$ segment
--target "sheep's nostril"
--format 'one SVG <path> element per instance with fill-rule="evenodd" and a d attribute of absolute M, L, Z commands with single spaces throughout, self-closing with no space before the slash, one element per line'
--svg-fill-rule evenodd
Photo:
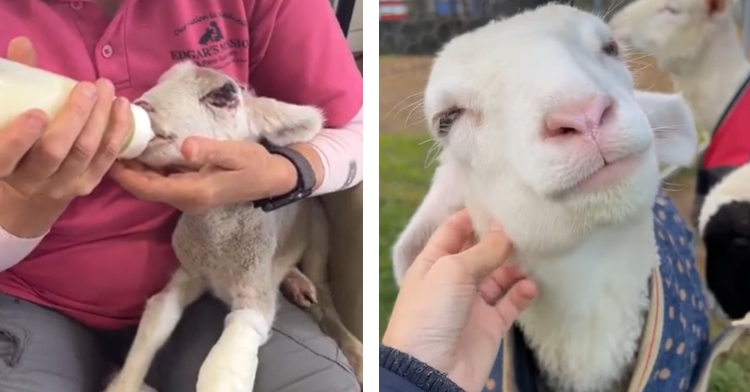
<path fill-rule="evenodd" d="M 611 115 L 613 101 L 607 97 L 595 97 L 566 103 L 557 107 L 548 114 L 545 118 L 545 128 L 544 137 L 546 138 L 574 134 L 593 134 Z"/>
<path fill-rule="evenodd" d="M 563 127 L 561 128 L 551 129 L 547 129 L 546 133 L 545 134 L 546 137 L 553 137 L 565 135 L 575 134 L 579 132 L 579 131 L 574 128 L 567 127 Z"/>

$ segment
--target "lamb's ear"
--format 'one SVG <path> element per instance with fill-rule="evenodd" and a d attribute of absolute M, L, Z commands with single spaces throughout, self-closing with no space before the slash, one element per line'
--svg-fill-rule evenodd
<path fill-rule="evenodd" d="M 396 282 L 400 286 L 407 269 L 411 266 L 416 257 L 423 249 L 429 239 L 442 222 L 451 215 L 464 207 L 464 200 L 462 192 L 464 188 L 461 182 L 463 178 L 456 168 L 449 162 L 443 161 L 436 170 L 430 187 L 422 202 L 398 238 L 392 249 L 393 271 Z"/>
<path fill-rule="evenodd" d="M 680 166 L 687 166 L 692 163 L 697 152 L 697 132 L 692 113 L 680 94 L 670 94 L 641 91 L 635 91 L 635 98 L 646 114 L 654 133 L 657 153 L 660 162 Z"/>
<path fill-rule="evenodd" d="M 324 123 L 324 117 L 322 111 L 312 106 L 305 106 L 286 103 L 270 98 L 252 96 L 245 93 L 245 106 L 247 111 L 250 130 L 259 138 L 263 138 L 276 145 L 281 146 L 310 141 L 321 131 Z"/>

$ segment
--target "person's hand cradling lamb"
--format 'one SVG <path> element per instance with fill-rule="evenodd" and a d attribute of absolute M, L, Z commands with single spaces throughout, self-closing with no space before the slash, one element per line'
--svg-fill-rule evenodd
<path fill-rule="evenodd" d="M 513 246 L 497 224 L 478 243 L 474 244 L 474 232 L 467 212 L 462 210 L 449 218 L 438 228 L 406 273 L 387 328 L 383 337 L 380 356 L 381 372 L 381 390 L 397 391 L 405 380 L 416 384 L 437 382 L 434 377 L 447 378 L 465 391 L 480 391 L 486 382 L 504 336 L 518 316 L 536 296 L 537 286 L 525 277 L 515 265 L 505 263 Z M 419 375 L 412 371 L 406 378 L 403 372 L 405 363 L 414 359 L 436 370 L 431 372 L 427 366 L 417 366 Z M 391 380 L 388 373 L 397 369 L 400 378 Z"/>

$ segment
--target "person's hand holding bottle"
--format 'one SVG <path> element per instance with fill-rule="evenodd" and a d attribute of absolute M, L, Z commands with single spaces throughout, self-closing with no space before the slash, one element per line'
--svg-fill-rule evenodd
<path fill-rule="evenodd" d="M 536 295 L 536 285 L 525 278 L 517 267 L 505 263 L 511 251 L 511 244 L 500 228 L 495 227 L 477 243 L 473 243 L 474 233 L 467 211 L 463 210 L 451 217 L 439 227 L 406 273 L 382 343 L 387 346 L 408 354 L 441 372 L 466 391 L 480 391 L 488 378 L 502 339 L 522 310 L 526 308 Z"/>
<path fill-rule="evenodd" d="M 97 186 L 113 164 L 121 149 L 131 128 L 132 120 L 129 109 L 129 102 L 123 98 L 115 98 L 115 89 L 110 81 L 100 79 L 96 83 L 86 82 L 78 83 L 61 109 L 54 118 L 50 119 L 40 110 L 30 110 L 20 116 L 0 131 L 0 227 L 11 234 L 23 238 L 37 237 L 46 233 L 73 198 L 88 194 Z M 24 38 L 15 38 L 9 45 L 7 59 L 32 66 L 36 66 L 36 54 L 30 41 Z"/>

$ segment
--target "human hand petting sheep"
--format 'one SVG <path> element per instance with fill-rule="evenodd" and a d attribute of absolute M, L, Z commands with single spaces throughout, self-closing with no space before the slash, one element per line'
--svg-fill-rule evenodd
<path fill-rule="evenodd" d="M 453 381 L 467 391 L 480 391 L 487 379 L 504 336 L 518 316 L 537 295 L 536 285 L 524 277 L 518 267 L 505 263 L 513 247 L 501 229 L 496 226 L 475 245 L 472 224 L 465 209 L 449 217 L 436 231 L 406 273 L 386 331 L 383 338 L 383 344 L 408 354 L 444 373 Z"/>
<path fill-rule="evenodd" d="M 218 141 L 200 137 L 192 137 L 185 140 L 181 149 L 186 162 L 196 171 L 176 174 L 159 173 L 137 162 L 116 162 L 109 174 L 124 188 L 139 198 L 169 204 L 184 212 L 197 213 L 216 207 L 241 202 L 257 200 L 286 193 L 293 189 L 297 181 L 297 173 L 292 163 L 283 157 L 269 153 L 261 144 L 249 141 Z"/>

